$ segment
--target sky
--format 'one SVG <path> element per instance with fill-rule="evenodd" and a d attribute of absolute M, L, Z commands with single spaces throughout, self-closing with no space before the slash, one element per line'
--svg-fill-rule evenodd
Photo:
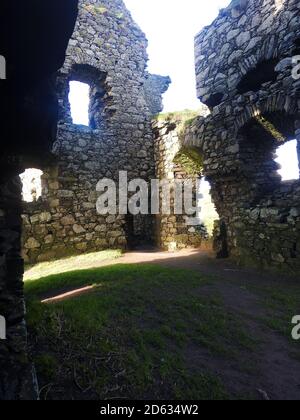
<path fill-rule="evenodd" d="M 298 179 L 299 177 L 299 172 L 297 152 L 297 141 L 295 140 L 289 142 L 278 148 L 277 153 L 278 157 L 275 161 L 283 167 L 278 171 L 281 176 L 283 181 Z"/>
<path fill-rule="evenodd" d="M 83 83 L 75 81 L 71 81 L 70 84 L 69 101 L 71 105 L 71 111 L 72 117 L 74 124 L 89 126 L 89 102 L 90 88 L 88 84 Z"/>
<path fill-rule="evenodd" d="M 218 15 L 220 9 L 228 6 L 232 0 L 124 0 L 127 7 L 131 12 L 135 20 L 146 35 L 149 42 L 148 52 L 149 58 L 149 72 L 171 77 L 172 83 L 168 91 L 164 96 L 164 112 L 168 112 L 185 109 L 198 109 L 200 103 L 196 96 L 196 85 L 194 69 L 194 37 L 203 27 L 210 24 Z"/>

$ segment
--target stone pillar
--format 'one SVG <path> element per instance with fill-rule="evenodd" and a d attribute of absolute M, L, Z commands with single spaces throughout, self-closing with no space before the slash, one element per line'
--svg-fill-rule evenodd
<path fill-rule="evenodd" d="M 0 400 L 24 400 L 37 398 L 37 393 L 34 384 L 33 370 L 28 360 L 27 349 L 27 334 L 25 322 L 25 307 L 23 287 L 23 261 L 21 257 L 21 232 L 22 228 L 21 211 L 21 183 L 18 175 L 4 180 L 0 178 L 0 315 L 6 320 L 6 340 L 0 340 Z"/>

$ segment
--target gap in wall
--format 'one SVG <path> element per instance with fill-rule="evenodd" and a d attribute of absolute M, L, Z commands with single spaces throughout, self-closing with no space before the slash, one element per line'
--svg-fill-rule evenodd
<path fill-rule="evenodd" d="M 292 140 L 287 142 L 281 146 L 277 148 L 276 154 L 277 154 L 276 162 L 282 166 L 278 171 L 282 179 L 282 181 L 297 180 L 299 179 L 299 162 L 297 152 L 297 140 Z"/>
<path fill-rule="evenodd" d="M 201 197 L 199 200 L 198 205 L 201 209 L 198 215 L 199 221 L 204 224 L 207 230 L 209 236 L 212 237 L 214 229 L 215 221 L 219 220 L 219 216 L 217 212 L 214 204 L 212 200 L 211 191 L 211 186 L 209 182 L 205 177 L 201 180 L 199 192 Z"/>
<path fill-rule="evenodd" d="M 22 184 L 22 193 L 23 201 L 30 203 L 31 202 L 36 202 L 42 195 L 42 177 L 43 173 L 40 169 L 30 168 L 25 170 L 25 172 L 20 175 L 21 180 Z"/>
<path fill-rule="evenodd" d="M 90 118 L 89 119 L 90 97 L 90 87 L 88 84 L 76 81 L 71 81 L 69 87 L 70 87 L 69 98 L 70 105 L 71 109 L 71 115 L 73 120 L 73 124 L 80 125 L 89 126 Z"/>

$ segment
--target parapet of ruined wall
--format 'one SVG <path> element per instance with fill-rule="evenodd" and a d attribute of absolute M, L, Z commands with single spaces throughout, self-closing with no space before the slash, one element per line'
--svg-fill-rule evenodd
<path fill-rule="evenodd" d="M 131 218 L 119 215 L 100 216 L 96 211 L 96 202 L 99 195 L 96 191 L 96 185 L 103 177 L 118 181 L 120 171 L 128 171 L 128 180 L 142 178 L 148 181 L 155 176 L 154 147 L 151 121 L 153 114 L 161 112 L 161 96 L 167 89 L 171 79 L 147 74 L 147 41 L 143 33 L 136 24 L 121 0 L 104 0 L 100 2 L 91 0 L 79 2 L 79 15 L 74 33 L 70 41 L 64 66 L 59 72 L 57 80 L 57 89 L 60 105 L 60 121 L 57 141 L 53 150 L 54 155 L 53 164 L 43 168 L 43 193 L 38 203 L 24 205 L 24 257 L 27 262 L 43 261 L 67 255 L 110 248 L 126 248 L 130 237 L 143 237 L 150 242 L 153 238 L 153 218 L 149 216 Z M 69 97 L 69 83 L 73 79 L 90 85 L 90 127 L 74 125 L 71 116 Z"/>
<path fill-rule="evenodd" d="M 153 116 L 158 115 L 161 111 L 162 113 L 163 107 L 162 94 L 167 91 L 171 82 L 171 78 L 157 75 L 148 74 L 144 86 L 144 90 L 147 103 L 150 111 Z"/>
<path fill-rule="evenodd" d="M 195 41 L 197 85 L 199 98 L 211 108 L 211 114 L 204 118 L 200 117 L 186 130 L 184 144 L 188 146 L 197 146 L 203 155 L 204 173 L 211 183 L 213 198 L 223 226 L 223 237 L 219 240 L 227 242 L 229 254 L 242 261 L 285 270 L 300 270 L 300 180 L 283 182 L 278 173 L 278 165 L 275 161 L 277 147 L 293 139 L 298 139 L 298 158 L 300 149 L 299 80 L 294 74 L 293 57 L 299 54 L 300 38 L 300 10 L 298 1 L 249 0 L 241 2 L 232 2 L 228 8 L 221 11 L 219 16 L 213 23 L 198 34 Z"/>

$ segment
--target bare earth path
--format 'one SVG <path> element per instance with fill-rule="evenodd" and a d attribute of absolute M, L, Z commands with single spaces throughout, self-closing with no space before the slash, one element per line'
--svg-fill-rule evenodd
<path fill-rule="evenodd" d="M 271 284 L 284 281 L 287 283 L 294 282 L 289 276 L 276 275 L 264 272 L 260 272 L 254 269 L 245 269 L 237 266 L 229 260 L 223 259 L 216 260 L 212 252 L 200 250 L 185 250 L 173 253 L 152 250 L 148 251 L 143 251 L 129 252 L 125 254 L 120 258 L 114 261 L 106 261 L 104 265 L 119 264 L 128 264 L 151 263 L 168 267 L 196 270 L 204 274 L 220 277 L 223 280 L 238 280 L 254 282 L 258 281 L 267 284 Z"/>

